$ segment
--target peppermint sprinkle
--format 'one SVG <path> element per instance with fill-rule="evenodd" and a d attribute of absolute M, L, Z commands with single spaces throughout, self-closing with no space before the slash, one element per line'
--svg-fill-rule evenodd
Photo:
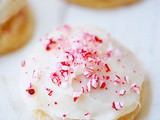
<path fill-rule="evenodd" d="M 67 115 L 65 114 L 63 114 L 63 119 L 66 119 Z"/>
<path fill-rule="evenodd" d="M 116 110 L 119 110 L 123 108 L 123 103 L 117 102 L 113 102 L 112 104 L 112 108 Z"/>
<path fill-rule="evenodd" d="M 121 78 L 117 75 L 116 74 L 114 81 L 114 85 L 120 85 L 121 84 L 120 79 Z"/>
<path fill-rule="evenodd" d="M 102 89 L 106 87 L 106 83 L 104 81 L 100 80 L 100 89 Z"/>
<path fill-rule="evenodd" d="M 82 93 L 83 92 L 74 92 L 73 95 L 73 101 L 76 102 L 78 98 L 79 98 Z"/>
<path fill-rule="evenodd" d="M 124 77 L 125 83 L 129 83 L 129 76 L 128 75 Z"/>
<path fill-rule="evenodd" d="M 121 90 L 120 90 L 118 94 L 120 95 L 118 96 L 124 96 L 126 92 L 127 91 L 123 89 Z"/>
<path fill-rule="evenodd" d="M 92 73 L 93 71 L 94 73 L 94 68 L 92 67 L 87 68 L 88 71 Z"/>
<path fill-rule="evenodd" d="M 22 61 L 21 64 L 22 67 L 24 67 L 26 63 L 25 61 Z"/>
<path fill-rule="evenodd" d="M 89 80 L 89 82 L 87 84 L 87 90 L 90 91 L 91 89 L 91 80 Z"/>
<path fill-rule="evenodd" d="M 112 51 L 110 50 L 108 51 L 107 51 L 106 55 L 107 53 L 107 57 L 111 57 Z"/>
<path fill-rule="evenodd" d="M 48 96 L 52 96 L 53 92 L 54 91 L 48 88 L 44 88 L 49 92 L 48 95 Z"/>
<path fill-rule="evenodd" d="M 140 88 L 134 83 L 133 82 L 131 89 L 131 91 L 132 89 L 135 93 L 140 94 Z"/>
<path fill-rule="evenodd" d="M 95 37 L 95 41 L 100 43 L 104 42 L 96 36 Z"/>
<path fill-rule="evenodd" d="M 106 70 L 106 72 L 110 72 L 111 71 L 108 65 L 109 64 L 105 64 Z"/>
<path fill-rule="evenodd" d="M 51 40 L 53 39 L 49 39 L 49 42 L 46 46 L 46 50 L 48 51 L 52 49 L 52 45 L 57 43 L 56 42 L 56 41 Z"/>
<path fill-rule="evenodd" d="M 88 61 L 91 62 L 95 61 L 94 60 L 93 58 L 89 57 L 88 56 Z"/>
<path fill-rule="evenodd" d="M 95 74 L 92 76 L 91 83 L 92 87 L 96 89 L 98 86 L 99 77 Z"/>
<path fill-rule="evenodd" d="M 86 113 L 85 116 L 85 120 L 90 120 L 90 113 Z"/>
<path fill-rule="evenodd" d="M 107 81 L 108 80 L 110 79 L 110 76 L 107 76 L 105 77 Z"/>
<path fill-rule="evenodd" d="M 35 94 L 35 90 L 32 88 L 30 88 L 26 90 L 30 95 L 34 95 Z"/>
<path fill-rule="evenodd" d="M 85 70 L 84 75 L 86 78 L 90 78 L 92 75 L 92 73 L 87 71 L 86 72 Z"/>
<path fill-rule="evenodd" d="M 66 58 L 70 61 L 74 62 L 75 57 L 73 57 L 75 56 L 68 52 L 64 52 L 66 53 Z"/>

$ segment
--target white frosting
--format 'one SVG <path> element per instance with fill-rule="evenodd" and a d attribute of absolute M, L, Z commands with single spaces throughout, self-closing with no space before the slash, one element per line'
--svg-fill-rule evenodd
<path fill-rule="evenodd" d="M 0 24 L 2 24 L 6 22 L 8 20 L 13 16 L 18 13 L 20 9 L 23 9 L 21 8 L 25 5 L 26 1 L 27 0 L 0 0 Z"/>
<path fill-rule="evenodd" d="M 77 27 L 66 26 L 57 28 L 50 34 L 39 42 L 34 49 L 32 54 L 29 59 L 27 59 L 23 67 L 23 71 L 21 83 L 22 93 L 27 104 L 33 107 L 34 110 L 41 110 L 48 114 L 52 118 L 58 117 L 56 118 L 62 119 L 65 114 L 67 119 L 84 119 L 107 120 L 111 120 L 116 119 L 122 116 L 135 110 L 135 109 L 139 104 L 140 96 L 139 92 L 143 82 L 144 78 L 143 72 L 141 68 L 134 55 L 129 51 L 119 44 L 114 40 L 110 38 L 108 34 L 102 30 L 94 27 Z M 74 62 L 68 62 L 70 67 L 64 66 L 59 62 L 72 60 L 73 56 L 66 57 L 65 51 L 76 51 L 79 50 L 93 51 L 90 53 L 93 55 L 82 57 L 81 53 L 74 52 L 71 54 L 75 57 Z M 85 93 L 82 93 L 75 102 L 72 97 L 78 95 L 82 87 L 86 87 L 86 86 L 93 77 L 95 73 L 99 78 L 97 83 L 91 82 L 91 90 Z M 63 83 L 59 86 L 53 82 L 56 79 L 51 78 L 51 73 L 58 73 L 60 76 L 60 81 Z M 52 48 L 47 51 L 46 46 L 50 37 L 52 40 L 56 41 L 56 44 L 52 44 Z M 60 70 L 69 70 L 69 74 L 62 77 L 59 72 L 56 72 Z M 87 72 L 91 70 L 85 68 L 94 68 L 94 73 L 92 73 L 92 77 L 87 78 Z M 36 91 L 32 96 L 25 90 L 32 88 Z M 91 59 L 98 61 L 98 59 L 102 62 L 98 65 L 94 62 L 87 62 L 93 60 Z M 105 82 L 104 88 L 100 89 L 100 85 Z M 79 65 L 72 65 L 78 62 L 83 64 Z M 107 72 L 105 64 L 107 64 L 109 68 Z M 98 53 L 93 56 L 94 50 Z M 106 76 L 111 77 L 106 81 Z M 95 36 L 97 36 L 97 41 L 95 40 Z M 87 67 L 85 67 L 84 62 L 86 63 Z M 105 75 L 105 79 L 101 77 Z M 93 89 L 93 86 L 97 88 Z M 78 40 L 80 42 L 75 42 Z M 45 89 L 49 88 L 49 90 Z M 100 69 L 101 71 L 97 70 Z"/>

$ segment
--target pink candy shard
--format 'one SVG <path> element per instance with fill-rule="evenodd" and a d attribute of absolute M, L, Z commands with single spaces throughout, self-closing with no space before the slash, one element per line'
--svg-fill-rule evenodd
<path fill-rule="evenodd" d="M 123 108 L 123 103 L 117 102 L 113 102 L 112 104 L 112 108 L 116 110 L 119 110 Z"/>
<path fill-rule="evenodd" d="M 100 80 L 100 89 L 102 89 L 106 87 L 106 83 L 104 81 Z"/>
<path fill-rule="evenodd" d="M 26 63 L 25 61 L 22 61 L 21 64 L 22 67 L 24 67 Z"/>
<path fill-rule="evenodd" d="M 93 74 L 91 81 L 91 86 L 96 89 L 98 86 L 99 77 L 95 74 Z"/>
<path fill-rule="evenodd" d="M 123 89 L 119 91 L 119 95 L 122 96 L 124 96 L 126 92 L 127 91 Z"/>
<path fill-rule="evenodd" d="M 83 92 L 74 92 L 73 95 L 73 101 L 76 102 L 78 98 L 79 98 L 82 93 Z"/>
<path fill-rule="evenodd" d="M 90 120 L 90 113 L 86 113 L 85 116 L 85 120 Z"/>
<path fill-rule="evenodd" d="M 135 93 L 140 94 L 140 88 L 134 83 L 133 82 L 131 89 L 131 91 L 132 89 Z"/>
<path fill-rule="evenodd" d="M 129 83 L 129 76 L 128 75 L 124 77 L 125 83 Z"/>

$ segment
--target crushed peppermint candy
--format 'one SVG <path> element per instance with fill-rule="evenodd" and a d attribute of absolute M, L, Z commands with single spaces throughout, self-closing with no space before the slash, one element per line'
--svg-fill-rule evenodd
<path fill-rule="evenodd" d="M 117 102 L 114 101 L 112 104 L 112 108 L 116 110 L 119 110 L 123 108 L 123 103 Z"/>
<path fill-rule="evenodd" d="M 121 81 L 119 80 L 121 80 L 119 76 L 117 74 L 114 79 L 114 85 L 118 85 L 117 86 L 121 84 Z"/>
<path fill-rule="evenodd" d="M 86 72 L 85 70 L 84 75 L 86 78 L 90 78 L 92 75 L 92 73 L 87 71 Z"/>
<path fill-rule="evenodd" d="M 35 93 L 35 89 L 31 88 L 28 88 L 26 91 L 29 93 L 27 94 L 34 95 Z"/>
<path fill-rule="evenodd" d="M 107 57 L 111 57 L 112 51 L 113 50 L 108 50 L 106 54 L 107 54 Z"/>
<path fill-rule="evenodd" d="M 67 115 L 65 114 L 63 114 L 63 119 L 66 119 Z"/>
<path fill-rule="evenodd" d="M 140 88 L 134 83 L 133 82 L 131 89 L 133 91 L 138 94 L 140 94 Z"/>
<path fill-rule="evenodd" d="M 122 89 L 118 92 L 117 90 L 116 93 L 120 96 L 124 96 L 126 94 L 126 90 Z"/>
<path fill-rule="evenodd" d="M 57 43 L 55 42 L 57 41 L 55 41 L 51 39 L 49 39 L 49 42 L 46 46 L 46 50 L 48 51 L 52 49 L 52 45 Z"/>
<path fill-rule="evenodd" d="M 76 102 L 78 98 L 79 98 L 82 93 L 83 92 L 74 92 L 73 95 L 73 101 Z"/>
<path fill-rule="evenodd" d="M 98 86 L 99 78 L 95 73 L 92 77 L 91 82 L 91 86 L 96 89 Z"/>
<path fill-rule="evenodd" d="M 56 105 L 59 103 L 55 102 L 53 103 Z"/>
<path fill-rule="evenodd" d="M 106 72 L 110 72 L 111 71 L 108 65 L 109 64 L 105 64 L 106 70 Z"/>
<path fill-rule="evenodd" d="M 87 90 L 90 91 L 91 89 L 91 80 L 89 80 L 87 84 Z"/>
<path fill-rule="evenodd" d="M 83 33 L 83 39 L 86 40 L 90 41 L 94 40 L 95 36 L 93 34 L 89 33 Z"/>
<path fill-rule="evenodd" d="M 25 67 L 26 63 L 25 59 L 24 61 L 21 62 L 21 66 L 24 67 Z"/>
<path fill-rule="evenodd" d="M 125 83 L 129 83 L 129 75 L 128 75 L 124 77 Z"/>
<path fill-rule="evenodd" d="M 100 89 L 102 89 L 106 87 L 106 83 L 104 81 L 100 80 Z"/>
<path fill-rule="evenodd" d="M 103 42 L 101 38 L 100 40 L 96 35 L 95 37 L 95 41 L 101 43 Z"/>
<path fill-rule="evenodd" d="M 46 89 L 47 92 L 48 90 L 48 96 L 52 96 L 53 92 L 54 91 L 48 88 L 44 88 Z"/>
<path fill-rule="evenodd" d="M 85 114 L 84 117 L 85 115 L 85 120 L 90 120 L 90 113 L 85 113 Z"/>

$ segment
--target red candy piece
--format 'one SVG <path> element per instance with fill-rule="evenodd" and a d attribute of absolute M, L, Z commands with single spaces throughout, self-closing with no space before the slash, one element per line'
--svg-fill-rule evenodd
<path fill-rule="evenodd" d="M 96 36 L 95 37 L 95 41 L 100 43 L 104 42 Z"/>
<path fill-rule="evenodd" d="M 35 90 L 32 88 L 28 88 L 30 89 L 25 90 L 31 95 L 35 94 Z"/>

